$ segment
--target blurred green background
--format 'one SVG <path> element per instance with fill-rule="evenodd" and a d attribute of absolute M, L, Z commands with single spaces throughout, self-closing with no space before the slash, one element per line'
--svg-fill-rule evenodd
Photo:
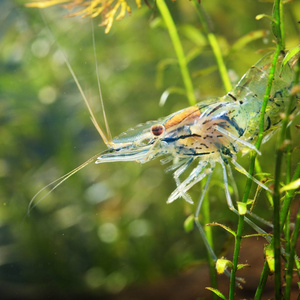
<path fill-rule="evenodd" d="M 197 231 L 185 233 L 182 223 L 196 208 L 180 199 L 167 206 L 166 200 L 175 187 L 171 173 L 166 173 L 158 160 L 142 165 L 130 162 L 97 165 L 91 164 L 68 180 L 34 207 L 28 217 L 27 211 L 30 200 L 41 188 L 79 165 L 93 155 L 106 149 L 92 124 L 80 94 L 64 62 L 61 51 L 48 32 L 48 25 L 71 64 L 101 124 L 103 124 L 97 86 L 90 19 L 65 18 L 66 11 L 59 7 L 44 9 L 41 15 L 37 9 L 24 8 L 25 1 L 0 0 L 0 144 L 0 283 L 1 299 L 153 299 L 192 299 L 209 297 L 210 293 L 203 288 L 210 285 L 205 248 Z M 103 97 L 113 137 L 140 123 L 165 116 L 189 105 L 185 96 L 171 94 L 163 107 L 159 106 L 159 100 L 164 91 L 172 86 L 182 87 L 182 80 L 170 38 L 158 11 L 151 1 L 152 10 L 145 5 L 123 20 L 115 22 L 109 34 L 104 34 L 104 28 L 96 26 L 101 20 L 94 21 L 96 46 Z M 202 2 L 219 42 L 234 84 L 262 55 L 258 50 L 274 47 L 269 19 L 256 21 L 255 16 L 262 13 L 271 14 L 272 3 L 253 1 L 230 1 L 214 0 Z M 198 100 L 225 94 L 212 52 L 204 36 L 192 3 L 184 0 L 167 2 L 177 26 L 185 52 L 192 60 L 189 67 Z M 237 217 L 227 210 L 219 169 L 209 191 L 212 220 L 235 228 Z M 300 3 L 296 1 L 285 6 L 287 48 L 295 47 L 299 42 Z M 221 228 L 213 228 L 216 253 L 231 257 L 232 238 Z M 275 136 L 262 147 L 262 166 L 264 171 L 273 174 Z M 266 30 L 264 37 L 253 41 L 242 47 L 231 48 L 237 40 L 255 30 Z M 271 210 L 263 192 L 256 207 L 256 213 L 270 220 Z M 245 181 L 242 175 L 234 173 L 241 195 Z M 241 294 L 244 298 L 252 294 L 250 278 Z M 196 186 L 189 192 L 194 199 L 200 196 L 200 188 Z M 295 145 L 299 144 L 299 134 L 293 127 Z M 247 156 L 238 159 L 247 168 Z M 221 276 L 225 291 L 229 279 Z M 257 284 L 260 271 L 259 267 L 253 285 Z M 295 152 L 293 159 L 296 163 L 300 153 Z M 262 260 L 262 248 L 256 252 Z"/>

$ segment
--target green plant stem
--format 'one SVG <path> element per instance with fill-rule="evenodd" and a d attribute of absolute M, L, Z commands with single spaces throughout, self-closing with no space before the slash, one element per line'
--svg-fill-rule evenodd
<path fill-rule="evenodd" d="M 288 263 L 286 275 L 286 282 L 285 295 L 285 299 L 290 299 L 291 288 L 292 278 L 293 269 L 294 263 L 295 250 L 298 236 L 300 227 L 300 204 L 299 206 L 296 221 L 292 237 L 291 242 L 290 249 L 291 247 L 290 254 L 288 259 Z"/>
<path fill-rule="evenodd" d="M 269 74 L 268 83 L 264 97 L 261 110 L 260 122 L 258 138 L 256 144 L 256 148 L 259 149 L 263 138 L 264 126 L 265 113 L 268 102 L 269 97 L 271 90 L 277 61 L 279 54 L 282 50 L 283 45 L 280 33 L 279 34 L 280 38 L 279 38 L 276 50 L 273 59 Z M 237 234 L 235 242 L 235 247 L 233 261 L 233 267 L 231 275 L 230 288 L 229 295 L 229 299 L 234 299 L 234 293 L 236 281 L 235 280 L 241 241 L 243 228 L 244 226 L 244 216 L 239 216 L 239 220 L 238 225 Z M 243 197 L 242 202 L 246 202 L 249 196 L 252 180 L 248 179 L 246 184 L 245 191 Z M 279 26 L 280 22 L 279 10 L 277 7 L 279 8 L 280 0 L 276 0 L 274 4 L 274 14 Z M 256 153 L 252 153 L 250 160 L 249 174 L 253 174 L 255 163 Z M 266 282 L 265 275 L 260 283 Z M 268 265 L 263 268 L 268 270 Z M 263 289 L 263 283 L 259 286 Z M 279 214 L 279 209 L 277 208 Z"/>
<path fill-rule="evenodd" d="M 264 127 L 265 117 L 265 113 L 268 102 L 269 97 L 272 87 L 275 71 L 276 65 L 280 52 L 282 51 L 281 46 L 278 45 L 275 51 L 272 63 L 270 70 L 268 81 L 268 83 L 264 97 L 264 98 L 261 110 L 260 121 L 258 138 L 255 145 L 257 149 L 259 149 L 261 145 L 263 139 Z M 256 158 L 256 154 L 255 156 L 254 160 Z"/>
<path fill-rule="evenodd" d="M 286 241 L 285 246 L 285 251 L 288 256 L 290 252 L 290 237 L 291 239 L 290 233 L 291 235 L 290 226 L 290 212 L 289 210 L 285 223 L 284 229 L 285 241 Z M 286 148 L 286 182 L 284 183 L 289 184 L 291 181 L 291 144 L 288 144 Z M 287 131 L 286 136 L 289 141 L 291 141 L 291 135 L 290 128 L 287 128 Z M 285 269 L 287 270 L 287 266 L 287 264 Z M 287 275 L 287 271 L 286 272 L 286 277 Z"/>
<path fill-rule="evenodd" d="M 284 152 L 283 147 L 283 143 L 286 136 L 286 132 L 288 123 L 288 117 L 290 113 L 291 109 L 292 101 L 290 101 L 286 111 L 286 115 L 282 123 L 280 135 L 277 145 L 275 171 L 274 189 L 273 200 L 274 207 L 273 214 L 273 224 L 274 228 L 273 237 L 274 254 L 275 262 L 275 274 L 274 278 L 275 286 L 275 298 L 280 300 L 281 296 L 281 249 L 280 238 L 281 234 L 280 217 L 280 194 L 279 190 L 280 186 L 281 174 L 282 161 Z M 283 16 L 283 8 L 281 0 L 275 0 L 273 10 L 273 16 L 276 21 L 273 24 L 275 35 L 277 39 L 277 49 L 281 51 L 284 50 L 284 31 L 282 18 Z"/>
<path fill-rule="evenodd" d="M 183 49 L 177 30 L 171 15 L 167 6 L 164 0 L 157 0 L 156 3 L 159 10 L 163 18 L 167 28 L 174 48 L 178 61 L 183 81 L 186 90 L 186 94 L 190 105 L 196 104 L 196 98 L 195 100 L 194 90 L 187 64 L 187 60 L 185 55 Z"/>
<path fill-rule="evenodd" d="M 235 244 L 233 260 L 233 267 L 231 271 L 230 286 L 229 295 L 229 299 L 232 300 L 234 299 L 236 282 L 236 275 L 238 262 L 240 247 L 241 246 L 242 234 L 244 227 L 244 214 L 239 216 L 237 232 L 235 240 Z M 245 191 L 243 196 L 242 203 L 246 203 L 247 200 L 250 192 L 251 186 L 252 181 L 248 179 L 246 183 Z M 256 154 L 251 153 L 249 172 L 249 174 L 253 174 Z"/>
<path fill-rule="evenodd" d="M 217 273 L 215 267 L 215 261 L 211 258 L 210 253 L 208 253 L 209 265 L 210 270 L 211 284 L 213 288 L 217 289 Z M 202 206 L 203 223 L 206 224 L 210 223 L 210 204 L 207 195 L 204 199 Z M 213 250 L 213 241 L 212 230 L 211 226 L 204 226 L 204 230 L 209 244 Z M 213 293 L 213 299 L 215 300 L 219 299 L 217 295 Z"/>
<path fill-rule="evenodd" d="M 291 201 L 292 200 L 294 196 L 295 190 L 288 190 L 284 198 L 283 203 L 281 210 L 280 217 L 280 222 L 281 226 L 280 230 L 283 230 L 284 225 L 290 209 Z M 292 181 L 294 181 L 300 177 L 300 162 L 298 162 L 298 164 L 296 168 L 293 176 L 291 180 Z"/>
<path fill-rule="evenodd" d="M 283 201 L 283 205 L 281 209 L 280 220 L 281 227 L 280 230 L 283 230 L 284 225 L 289 212 L 289 210 L 292 198 L 293 198 L 296 190 L 295 189 L 287 191 Z M 292 177 L 291 181 L 294 181 L 300 177 L 300 161 L 299 161 L 294 173 L 293 177 Z"/>
<path fill-rule="evenodd" d="M 290 211 L 288 211 L 288 213 L 285 223 L 284 229 L 285 243 L 285 251 L 286 255 L 289 255 L 290 251 Z"/>
<path fill-rule="evenodd" d="M 228 75 L 227 69 L 225 65 L 220 47 L 216 37 L 214 33 L 211 32 L 207 23 L 207 21 L 202 8 L 198 0 L 193 0 L 193 3 L 196 8 L 197 13 L 202 25 L 203 29 L 204 32 L 213 51 L 218 67 L 223 84 L 226 91 L 227 92 L 231 91 L 232 89 L 232 85 L 230 79 Z"/>
<path fill-rule="evenodd" d="M 278 147 L 282 145 L 279 140 L 276 153 L 275 176 L 273 201 L 274 205 L 273 218 L 273 244 L 274 248 L 275 268 L 275 274 L 274 278 L 275 282 L 275 298 L 280 300 L 281 294 L 281 258 L 280 256 L 281 252 L 280 235 L 281 237 L 280 222 L 280 192 L 279 192 L 281 176 L 281 168 L 283 155 L 283 151 Z M 283 132 L 284 130 L 280 131 Z"/>
<path fill-rule="evenodd" d="M 275 52 L 269 74 L 268 83 L 264 97 L 261 110 L 259 131 L 258 138 L 256 144 L 256 148 L 259 149 L 263 138 L 264 125 L 265 113 L 273 82 L 276 64 L 281 48 L 278 46 Z M 244 216 L 240 214 L 239 218 L 236 238 L 235 241 L 235 246 L 233 260 L 233 268 L 231 274 L 230 286 L 229 295 L 229 299 L 234 299 L 236 280 L 235 280 L 237 268 L 240 248 L 242 236 L 244 225 Z M 243 203 L 246 203 L 249 197 L 251 187 L 252 183 L 252 180 L 248 178 L 246 184 L 245 191 L 242 200 Z M 255 165 L 256 153 L 251 152 L 249 170 L 249 174 L 253 175 Z"/>
<path fill-rule="evenodd" d="M 281 269 L 280 256 L 281 252 L 280 237 L 283 226 L 280 225 L 280 209 L 280 193 L 279 188 L 280 190 L 281 168 L 281 164 L 284 153 L 286 147 L 284 147 L 284 142 L 287 136 L 287 128 L 289 121 L 289 116 L 292 110 L 293 102 L 293 97 L 291 97 L 285 113 L 285 117 L 284 117 L 282 122 L 280 134 L 277 145 L 276 158 L 275 178 L 274 187 L 274 194 L 273 198 L 274 204 L 274 216 L 273 220 L 274 230 L 274 243 L 275 265 L 275 296 L 279 298 L 281 295 Z M 298 82 L 299 78 L 296 78 L 299 76 L 299 72 L 296 72 L 295 82 Z"/>
<path fill-rule="evenodd" d="M 298 259 L 298 257 L 297 259 L 295 255 L 295 259 L 294 262 L 295 260 L 296 271 L 298 275 L 298 278 L 300 278 L 300 263 Z M 298 289 L 300 289 L 299 282 L 298 283 Z M 300 293 L 299 296 L 300 298 Z"/>
<path fill-rule="evenodd" d="M 226 92 L 230 92 L 232 89 L 232 85 L 228 75 L 227 69 L 224 62 L 220 47 L 219 46 L 216 36 L 212 33 L 208 33 L 207 36 L 208 39 L 211 46 L 217 62 L 220 75 L 224 85 Z"/>
<path fill-rule="evenodd" d="M 291 203 L 291 202 L 295 193 L 295 190 L 290 190 L 286 192 L 280 212 L 280 232 L 282 231 L 288 215 Z M 260 283 L 255 295 L 255 300 L 257 299 L 261 299 L 262 293 L 263 290 L 259 287 L 263 286 L 262 282 L 264 282 L 264 278 L 268 275 L 269 270 L 267 262 L 265 261 L 263 270 L 260 279 Z M 291 181 L 294 181 L 300 177 L 300 163 L 299 161 Z M 298 60 L 298 68 L 296 69 L 295 78 L 295 84 L 299 83 L 300 75 L 300 60 Z M 285 118 L 286 122 L 283 122 L 282 127 L 288 125 L 288 119 L 289 113 L 287 113 Z M 290 100 L 290 105 L 291 105 L 293 98 L 292 100 L 292 96 Z M 286 130 L 283 127 L 282 130 Z"/>
<path fill-rule="evenodd" d="M 261 275 L 259 283 L 255 294 L 254 299 L 255 300 L 261 299 L 262 294 L 266 283 L 268 278 L 269 272 L 269 267 L 267 261 L 265 261 Z"/>
<path fill-rule="evenodd" d="M 288 144 L 286 148 L 287 152 L 286 150 L 286 184 L 289 184 L 291 181 L 291 164 L 292 166 L 291 159 L 292 149 L 291 144 Z M 289 126 L 287 129 L 286 136 L 289 141 L 291 141 L 291 132 Z"/>
<path fill-rule="evenodd" d="M 279 4 L 276 3 L 276 8 L 277 10 L 277 5 L 279 5 L 279 19 L 280 35 L 281 38 L 280 43 L 283 51 L 285 48 L 285 34 L 283 18 L 284 14 L 283 7 L 283 3 L 282 1 L 278 1 Z"/>
<path fill-rule="evenodd" d="M 281 0 L 275 0 L 273 12 L 273 16 L 276 21 L 273 25 L 273 31 L 277 39 L 277 44 L 269 74 L 268 83 L 264 97 L 261 110 L 260 122 L 258 138 L 256 144 L 256 148 L 259 149 L 263 138 L 264 126 L 265 113 L 272 86 L 277 60 L 280 53 L 284 48 L 284 45 L 281 32 L 283 29 L 282 16 L 280 12 L 282 8 Z M 281 284 L 280 271 L 280 224 L 279 220 L 280 202 L 275 194 L 273 198 L 274 206 L 274 232 L 275 236 L 274 240 L 275 254 L 275 274 L 276 296 L 280 299 Z M 244 224 L 244 216 L 239 216 L 238 226 L 233 260 L 233 267 L 231 275 L 229 299 L 234 299 L 235 279 L 242 235 Z M 249 196 L 252 181 L 248 179 L 246 185 L 245 192 L 242 201 L 246 202 Z M 256 154 L 251 154 L 249 173 L 253 174 L 256 156 Z M 277 160 L 275 178 L 275 184 L 277 184 L 276 179 L 278 182 L 278 176 L 276 177 L 278 170 L 280 171 L 281 161 L 281 156 L 277 156 Z M 262 290 L 266 280 L 265 275 L 260 283 L 259 288 Z M 268 267 L 264 266 L 265 271 Z M 279 249 L 279 257 L 278 254 L 278 247 Z M 278 240 L 279 242 L 279 248 L 278 245 Z"/>
<path fill-rule="evenodd" d="M 292 278 L 293 268 L 295 256 L 295 250 L 299 231 L 300 225 L 300 205 L 299 207 L 296 222 L 294 230 L 291 241 L 288 245 L 289 247 L 288 251 L 289 255 L 288 258 L 288 262 L 286 274 L 286 282 L 285 295 L 285 299 L 289 299 L 290 298 L 291 288 Z M 290 157 L 291 147 L 289 144 L 287 147 L 287 169 L 288 167 L 287 174 L 289 181 L 290 179 Z M 295 78 L 295 84 L 299 83 L 300 75 L 300 60 L 298 60 L 298 63 Z M 290 130 L 288 130 L 287 133 L 287 138 L 290 139 Z M 297 178 L 299 175 L 296 171 L 292 179 L 293 181 L 295 176 L 295 174 Z M 286 224 L 286 230 L 289 230 L 289 224 Z M 287 240 L 290 236 L 286 236 L 287 243 L 291 240 Z M 298 164 L 299 170 L 300 168 L 300 161 Z M 292 99 L 291 98 L 290 105 L 292 105 Z M 286 119 L 288 119 L 288 115 L 287 114 Z M 289 205 L 290 203 L 292 201 L 289 201 Z"/>

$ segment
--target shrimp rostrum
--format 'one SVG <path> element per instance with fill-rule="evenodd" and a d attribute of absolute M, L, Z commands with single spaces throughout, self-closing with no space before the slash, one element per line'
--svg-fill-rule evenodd
<path fill-rule="evenodd" d="M 167 170 L 174 171 L 173 175 L 177 186 L 166 201 L 170 203 L 181 197 L 188 202 L 193 203 L 192 199 L 187 192 L 196 184 L 206 177 L 206 183 L 203 189 L 195 215 L 195 221 L 206 246 L 212 258 L 216 260 L 216 256 L 207 241 L 203 230 L 198 220 L 201 205 L 213 172 L 217 164 L 221 165 L 224 184 L 224 190 L 229 208 L 238 215 L 238 212 L 233 203 L 230 194 L 228 184 L 228 177 L 231 173 L 231 164 L 240 172 L 250 178 L 264 189 L 270 192 L 269 188 L 256 179 L 237 163 L 237 153 L 253 150 L 260 154 L 254 145 L 258 135 L 261 109 L 266 88 L 273 55 L 269 54 L 248 70 L 232 91 L 228 93 L 223 97 L 202 101 L 196 105 L 183 109 L 157 121 L 148 122 L 131 129 L 110 141 L 96 122 L 92 112 L 90 111 L 94 123 L 108 147 L 106 151 L 90 160 L 63 177 L 56 186 L 93 160 L 98 164 L 107 162 L 134 161 L 140 163 L 145 163 L 158 157 L 163 157 L 162 163 L 174 162 Z M 268 105 L 265 115 L 264 126 L 264 134 L 266 138 L 279 127 L 281 120 L 281 113 L 285 112 L 293 81 L 293 71 L 289 63 L 285 64 L 281 69 L 282 56 L 277 62 L 275 75 L 271 92 L 269 96 Z M 246 216 L 245 221 L 259 233 L 264 234 L 265 232 Z M 194 167 L 184 180 L 180 179 L 193 163 Z M 297 110 L 297 101 L 295 101 L 293 111 Z"/>

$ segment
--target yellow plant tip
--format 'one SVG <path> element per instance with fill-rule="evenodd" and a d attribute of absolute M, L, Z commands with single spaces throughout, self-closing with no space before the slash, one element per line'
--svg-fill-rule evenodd
<path fill-rule="evenodd" d="M 248 264 L 238 264 L 237 266 L 237 270 L 238 270 L 242 269 L 246 267 L 250 267 L 250 265 Z"/>
<path fill-rule="evenodd" d="M 216 269 L 218 274 L 223 274 L 227 268 L 228 267 L 232 268 L 233 267 L 233 263 L 230 261 L 224 258 L 221 258 L 217 260 L 216 265 Z"/>
<path fill-rule="evenodd" d="M 71 17 L 76 16 L 95 18 L 101 14 L 102 18 L 101 26 L 105 26 L 105 33 L 109 32 L 113 24 L 114 20 L 120 20 L 124 18 L 127 13 L 131 14 L 131 8 L 127 1 L 128 0 L 55 0 L 33 1 L 33 0 L 25 6 L 29 7 L 45 8 L 56 5 L 60 5 L 65 8 L 71 11 L 76 8 L 76 12 L 72 12 L 67 16 Z M 139 9 L 141 6 L 141 0 L 136 0 L 136 5 Z"/>
<path fill-rule="evenodd" d="M 268 18 L 269 19 L 273 22 L 277 22 L 276 21 L 272 16 L 265 14 L 260 14 L 255 17 L 256 20 L 260 20 L 264 18 Z"/>
<path fill-rule="evenodd" d="M 190 215 L 185 219 L 184 224 L 184 230 L 187 232 L 191 232 L 194 228 L 194 215 L 192 214 Z"/>
<path fill-rule="evenodd" d="M 267 261 L 269 268 L 271 274 L 273 274 L 275 270 L 275 265 L 274 250 L 271 245 L 267 245 L 264 250 L 265 252 L 266 261 Z"/>
<path fill-rule="evenodd" d="M 284 186 L 280 189 L 280 193 L 282 193 L 286 191 L 293 190 L 294 190 L 300 187 L 300 178 Z"/>
<path fill-rule="evenodd" d="M 141 8 L 141 0 L 136 0 L 136 4 L 138 8 Z"/>
<path fill-rule="evenodd" d="M 121 5 L 121 9 L 117 17 L 116 16 L 116 20 L 120 20 L 125 17 L 126 13 L 127 12 L 129 11 L 130 13 L 130 8 L 126 2 L 122 2 Z"/>
<path fill-rule="evenodd" d="M 66 2 L 70 2 L 72 0 L 51 0 L 45 1 L 45 0 L 43 1 L 35 1 L 30 3 L 26 3 L 25 6 L 28 7 L 30 7 L 45 8 L 59 4 L 66 3 Z"/>
<path fill-rule="evenodd" d="M 238 211 L 240 215 L 245 215 L 247 212 L 247 203 L 241 202 L 237 202 Z"/>

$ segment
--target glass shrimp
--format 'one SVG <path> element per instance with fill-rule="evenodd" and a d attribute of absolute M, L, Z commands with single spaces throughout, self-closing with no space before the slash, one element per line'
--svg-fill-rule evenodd
<path fill-rule="evenodd" d="M 207 179 L 198 203 L 195 214 L 195 221 L 210 256 L 216 261 L 217 257 L 207 241 L 204 231 L 199 221 L 201 206 L 216 164 L 220 164 L 222 169 L 225 195 L 229 209 L 238 215 L 238 211 L 233 204 L 228 187 L 228 177 L 231 173 L 230 164 L 243 174 L 270 193 L 271 190 L 248 173 L 242 166 L 238 164 L 236 156 L 238 152 L 252 150 L 260 154 L 253 144 L 257 139 L 259 128 L 260 113 L 272 59 L 272 54 L 268 54 L 248 70 L 232 91 L 222 97 L 203 101 L 193 106 L 181 110 L 161 119 L 141 124 L 111 140 L 105 115 L 103 101 L 101 100 L 107 131 L 106 135 L 98 124 L 79 83 L 67 59 L 66 62 L 89 111 L 92 120 L 108 149 L 102 153 L 93 157 L 83 164 L 50 184 L 54 186 L 43 198 L 64 181 L 91 162 L 98 164 L 109 162 L 132 161 L 140 163 L 145 163 L 159 157 L 164 157 L 160 162 L 165 163 L 173 161 L 173 165 L 167 169 L 174 172 L 173 176 L 177 186 L 166 202 L 171 203 L 180 197 L 192 204 L 193 200 L 187 193 L 192 187 L 206 177 Z M 277 129 L 281 119 L 280 114 L 284 112 L 289 97 L 293 79 L 293 70 L 288 63 L 281 69 L 282 56 L 277 63 L 274 80 L 268 103 L 268 107 L 265 117 L 265 126 L 264 130 L 265 140 Z M 269 242 L 270 238 L 261 228 L 245 216 L 245 221 L 257 232 L 264 235 Z M 181 176 L 193 162 L 198 163 L 183 181 L 179 180 Z M 271 225 L 261 218 L 252 214 L 251 216 L 266 224 Z M 31 201 L 30 208 L 38 195 L 42 190 Z M 295 102 L 294 111 L 298 108 Z M 100 83 L 99 88 L 101 94 Z"/>
<path fill-rule="evenodd" d="M 177 186 L 168 198 L 167 203 L 171 203 L 180 197 L 192 204 L 193 200 L 187 193 L 195 184 L 207 177 L 206 183 L 201 195 L 195 215 L 195 220 L 208 251 L 213 259 L 217 258 L 206 239 L 204 232 L 198 220 L 203 199 L 208 188 L 211 177 L 217 162 L 222 168 L 225 194 L 228 206 L 234 213 L 239 214 L 232 201 L 228 185 L 228 173 L 231 163 L 240 172 L 250 178 L 268 192 L 272 191 L 248 173 L 236 160 L 236 155 L 239 151 L 248 150 L 253 150 L 260 154 L 253 144 L 257 139 L 259 128 L 260 113 L 272 59 L 272 54 L 268 54 L 263 58 L 246 73 L 232 91 L 220 98 L 205 100 L 194 106 L 186 108 L 157 121 L 152 121 L 129 130 L 114 139 L 110 145 L 109 149 L 97 157 L 96 164 L 121 161 L 135 161 L 139 163 L 144 163 L 161 156 L 168 157 L 161 162 L 173 161 L 175 163 L 168 169 L 174 171 L 173 175 Z M 268 108 L 265 118 L 265 127 L 264 132 L 265 140 L 277 129 L 281 119 L 280 114 L 285 112 L 286 104 L 290 96 L 290 90 L 292 86 L 293 72 L 289 64 L 280 70 L 282 58 L 277 63 L 275 77 L 268 104 Z M 182 183 L 179 178 L 195 160 L 197 165 Z M 267 233 L 248 218 L 244 219 L 253 229 L 262 234 Z M 257 216 L 250 214 L 255 218 L 264 223 L 269 224 Z M 264 236 L 269 241 L 271 237 Z"/>

